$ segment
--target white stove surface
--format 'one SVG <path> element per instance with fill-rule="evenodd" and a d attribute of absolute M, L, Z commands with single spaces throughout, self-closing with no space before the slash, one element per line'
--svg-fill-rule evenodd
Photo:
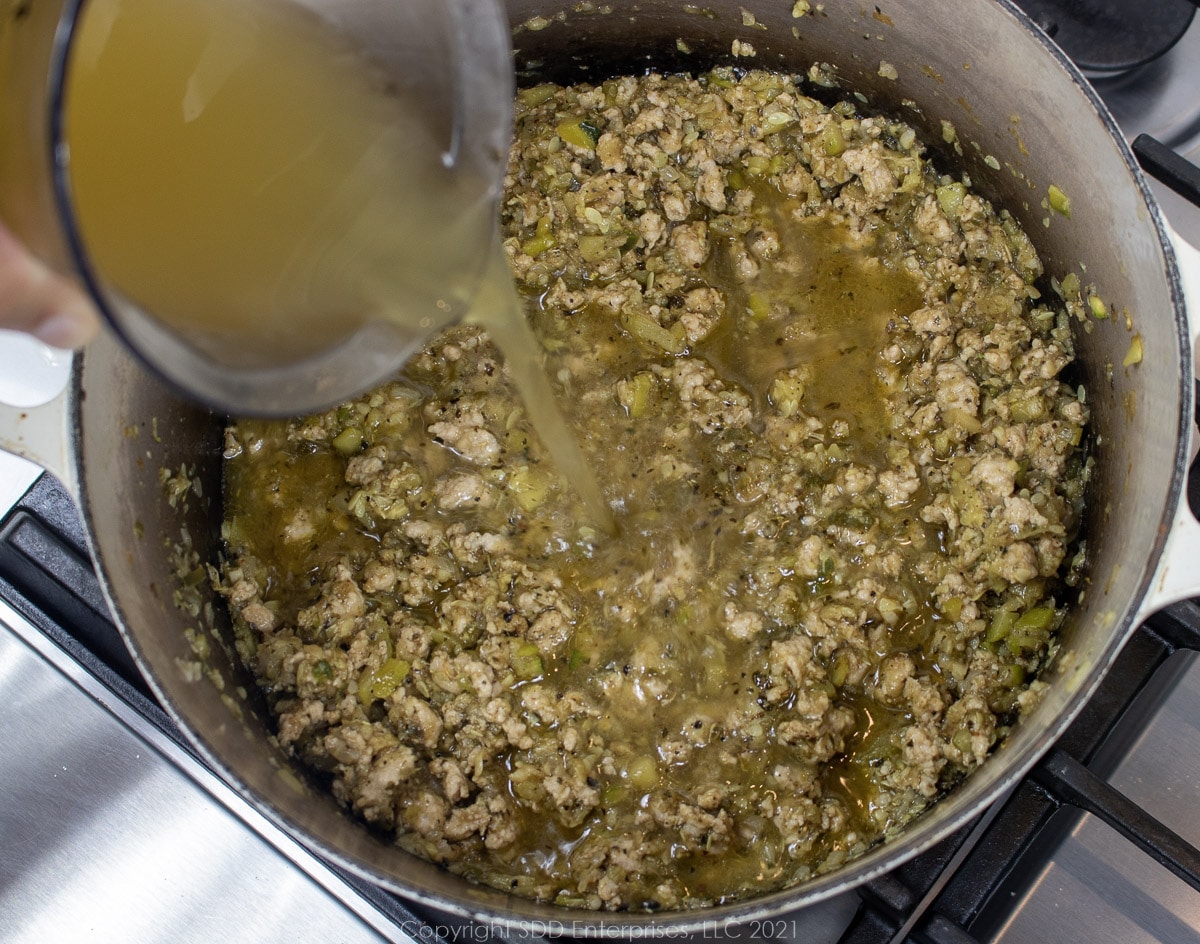
<path fill-rule="evenodd" d="M 72 354 L 49 347 L 26 336 L 10 331 L 0 330 L 0 403 L 19 408 L 39 405 L 52 399 L 67 382 Z M 0 519 L 29 488 L 42 471 L 32 463 L 0 449 Z"/>

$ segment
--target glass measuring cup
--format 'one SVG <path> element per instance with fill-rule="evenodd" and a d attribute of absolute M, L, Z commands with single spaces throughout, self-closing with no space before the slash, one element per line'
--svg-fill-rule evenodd
<path fill-rule="evenodd" d="M 248 4 L 194 3 L 201 17 L 194 70 L 182 45 L 150 51 L 186 73 L 178 106 L 195 111 L 201 124 L 237 102 L 236 69 L 251 68 L 279 34 L 263 37 L 259 14 L 273 5 L 338 38 L 330 58 L 353 61 L 377 101 L 366 125 L 349 123 L 342 113 L 358 107 L 353 95 L 336 96 L 320 79 L 294 93 L 287 75 L 303 83 L 306 72 L 283 58 L 253 76 L 251 91 L 275 82 L 256 119 L 236 127 L 259 162 L 257 179 L 192 155 L 195 115 L 185 114 L 175 151 L 166 148 L 151 122 L 157 78 L 105 88 L 98 99 L 88 71 L 103 54 L 122 55 L 123 16 L 168 10 L 170 30 L 160 26 L 153 45 L 174 27 L 187 4 L 150 0 L 66 0 L 60 3 L 1 3 L 0 64 L 9 93 L 0 109 L 0 215 L 44 259 L 79 273 L 113 329 L 153 369 L 197 399 L 225 412 L 288 416 L 320 409 L 361 392 L 389 375 L 431 332 L 464 316 L 495 241 L 496 209 L 511 130 L 512 76 L 507 27 L 496 0 L 265 0 Z M 220 291 L 228 284 L 257 289 L 246 255 L 256 258 L 275 242 L 281 244 L 263 292 Z M 85 166 L 126 186 L 89 207 Z M 146 252 L 150 281 L 127 278 L 129 259 Z M 118 162 L 100 170 L 96 144 L 119 143 Z M 396 191 L 395 175 L 419 168 L 423 184 Z M 266 152 L 256 145 L 286 131 L 291 148 Z M 306 163 L 311 166 L 290 191 L 275 182 Z M 273 187 L 279 192 L 270 206 L 257 199 Z M 179 196 L 187 198 L 177 219 L 169 214 Z M 212 235 L 225 230 L 237 252 Z M 96 220 L 125 228 L 116 237 Z M 386 121 L 394 104 L 399 130 Z"/>

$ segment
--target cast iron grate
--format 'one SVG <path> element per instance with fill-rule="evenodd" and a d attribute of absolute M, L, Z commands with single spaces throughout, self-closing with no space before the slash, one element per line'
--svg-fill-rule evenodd
<path fill-rule="evenodd" d="M 1147 0 L 1141 3 L 1131 3 L 1126 0 L 1014 0 L 1040 28 L 1052 38 L 1079 67 L 1091 73 L 1115 73 L 1132 69 L 1152 61 L 1170 50 L 1189 28 L 1196 11 L 1191 0 Z"/>
<path fill-rule="evenodd" d="M 1141 134 L 1132 143 L 1132 150 L 1144 170 L 1196 206 L 1200 207 L 1200 169 L 1168 147 L 1149 135 Z"/>

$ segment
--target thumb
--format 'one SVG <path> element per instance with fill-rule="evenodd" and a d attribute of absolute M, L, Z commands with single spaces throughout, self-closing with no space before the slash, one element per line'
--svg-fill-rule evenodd
<path fill-rule="evenodd" d="M 79 348 L 93 338 L 99 330 L 99 317 L 93 304 L 74 282 L 54 271 L 32 255 L 4 225 L 0 224 L 0 327 L 27 332 L 46 343 L 59 348 Z"/>

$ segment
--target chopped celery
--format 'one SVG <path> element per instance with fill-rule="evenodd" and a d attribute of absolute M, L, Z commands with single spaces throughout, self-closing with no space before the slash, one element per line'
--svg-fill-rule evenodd
<path fill-rule="evenodd" d="M 961 214 L 963 201 L 967 191 L 960 181 L 936 188 L 936 196 L 938 204 L 944 215 L 951 220 L 957 220 Z"/>
<path fill-rule="evenodd" d="M 1048 189 L 1048 199 L 1051 209 L 1067 218 L 1071 217 L 1071 202 L 1068 196 L 1056 185 L 1051 184 Z"/>
<path fill-rule="evenodd" d="M 532 257 L 536 257 L 557 246 L 557 240 L 552 231 L 552 222 L 549 216 L 544 216 L 539 219 L 534 236 L 522 244 L 522 252 Z"/>
<path fill-rule="evenodd" d="M 344 456 L 350 456 L 360 451 L 364 441 L 363 432 L 357 427 L 346 427 L 332 442 L 334 449 Z"/>
<path fill-rule="evenodd" d="M 651 373 L 643 371 L 626 380 L 617 383 L 617 398 L 630 417 L 635 419 L 645 414 L 649 405 L 654 385 L 654 378 Z"/>
<path fill-rule="evenodd" d="M 1135 365 L 1141 362 L 1143 358 L 1143 342 L 1141 334 L 1136 334 L 1132 337 L 1131 342 L 1123 361 L 1123 366 L 1127 367 Z"/>
<path fill-rule="evenodd" d="M 599 129 L 584 118 L 567 120 L 559 123 L 556 127 L 556 132 L 563 141 L 581 149 L 590 150 L 595 148 L 600 136 Z"/>
<path fill-rule="evenodd" d="M 544 663 L 540 652 L 536 645 L 526 643 L 515 649 L 510 657 L 510 664 L 518 679 L 531 680 L 539 677 L 544 674 Z"/>
<path fill-rule="evenodd" d="M 411 664 L 404 660 L 392 658 L 385 661 L 376 669 L 365 671 L 360 678 L 358 685 L 358 699 L 363 706 L 368 706 L 375 701 L 387 699 L 403 682 L 411 671 Z"/>

